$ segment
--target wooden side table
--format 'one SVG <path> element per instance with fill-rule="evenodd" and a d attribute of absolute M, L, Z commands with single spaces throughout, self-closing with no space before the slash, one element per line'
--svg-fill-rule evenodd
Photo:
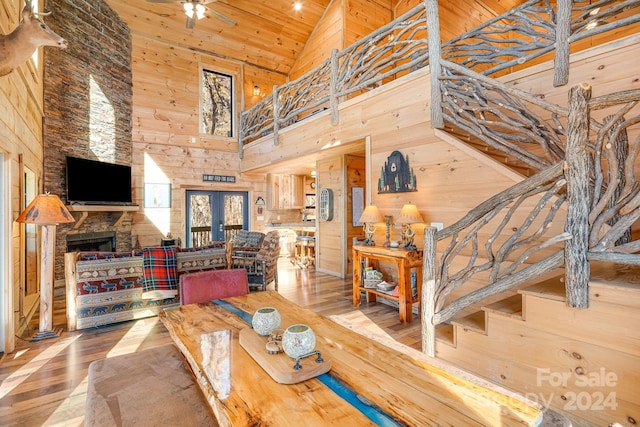
<path fill-rule="evenodd" d="M 399 319 L 403 322 L 412 322 L 412 304 L 420 301 L 420 294 L 422 282 L 422 252 L 376 246 L 353 245 L 353 303 L 356 307 L 360 305 L 361 299 L 361 291 L 365 290 L 368 301 L 375 302 L 378 296 L 398 301 L 399 307 Z M 378 261 L 387 261 L 396 265 L 398 276 L 397 284 L 399 292 L 397 297 L 373 288 L 364 288 L 363 271 L 368 266 L 378 269 Z M 415 288 L 412 290 L 412 269 L 415 279 Z"/>

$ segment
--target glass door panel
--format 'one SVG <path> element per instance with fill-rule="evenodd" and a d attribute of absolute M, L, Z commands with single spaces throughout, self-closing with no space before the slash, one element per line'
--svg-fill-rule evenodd
<path fill-rule="evenodd" d="M 248 211 L 247 206 L 248 194 L 244 192 L 231 192 L 187 190 L 186 194 L 187 200 L 187 228 L 186 232 L 187 242 L 187 247 L 203 246 L 212 241 L 227 241 L 234 237 L 239 229 L 248 229 Z"/>
<path fill-rule="evenodd" d="M 234 238 L 240 229 L 248 229 L 248 225 L 246 219 L 247 215 L 246 202 L 246 193 L 228 193 L 223 195 L 223 206 L 224 210 L 220 224 L 223 226 L 223 235 L 218 237 L 222 237 L 220 240 L 228 241 Z"/>

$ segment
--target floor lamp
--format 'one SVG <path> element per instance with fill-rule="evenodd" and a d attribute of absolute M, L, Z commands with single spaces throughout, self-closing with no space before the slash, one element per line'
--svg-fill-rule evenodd
<path fill-rule="evenodd" d="M 38 224 L 42 226 L 41 245 L 41 270 L 39 331 L 30 340 L 37 341 L 59 336 L 53 329 L 53 299 L 54 277 L 55 251 L 56 225 L 60 223 L 71 223 L 76 221 L 60 200 L 58 196 L 47 193 L 36 196 L 15 221 L 22 223 Z"/>

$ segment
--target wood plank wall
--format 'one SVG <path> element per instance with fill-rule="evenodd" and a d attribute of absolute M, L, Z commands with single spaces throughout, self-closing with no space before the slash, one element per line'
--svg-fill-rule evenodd
<path fill-rule="evenodd" d="M 344 19 L 345 23 L 344 34 L 344 44 L 341 48 L 345 48 L 386 24 L 392 21 L 394 17 L 391 7 L 391 2 L 383 0 L 344 0 Z"/>
<path fill-rule="evenodd" d="M 5 185 L 0 189 L 0 196 L 5 209 L 0 215 L 4 220 L 0 234 L 7 256 L 0 260 L 0 270 L 7 285 L 0 290 L 4 306 L 0 308 L 4 340 L 0 344 L 0 351 L 9 352 L 13 350 L 15 335 L 21 333 L 26 326 L 24 318 L 32 312 L 37 304 L 37 298 L 24 298 L 20 295 L 24 292 L 20 283 L 24 281 L 25 261 L 22 251 L 24 247 L 25 230 L 23 225 L 14 222 L 21 211 L 22 175 L 25 167 L 34 172 L 38 182 L 38 191 L 42 191 L 42 148 L 41 143 L 43 110 L 42 99 L 42 69 L 29 59 L 10 74 L 0 77 L 0 150 L 4 158 L 4 174 L 0 182 Z M 15 1 L 0 0 L 0 32 L 7 34 L 14 30 L 21 18 L 20 14 L 23 4 Z M 38 50 L 38 64 L 42 64 L 42 49 Z"/>
<path fill-rule="evenodd" d="M 345 155 L 346 177 L 345 181 L 347 194 L 345 196 L 346 202 L 345 211 L 346 209 L 345 224 L 345 237 L 342 248 L 344 252 L 343 257 L 346 261 L 345 266 L 345 277 L 350 277 L 353 273 L 353 266 L 352 245 L 354 237 L 362 238 L 364 235 L 362 227 L 352 225 L 360 218 L 353 218 L 353 204 L 352 189 L 355 187 L 360 187 L 364 189 L 366 194 L 367 190 L 366 188 L 368 184 L 366 180 L 366 160 L 365 156 Z M 365 200 L 364 198 L 366 208 L 366 197 Z"/>
<path fill-rule="evenodd" d="M 201 67 L 229 74 L 238 82 L 248 75 L 243 85 L 236 85 L 236 98 L 250 104 L 257 98 L 252 96 L 253 84 L 270 81 L 277 76 L 260 69 L 247 67 L 237 63 L 179 48 L 135 35 L 132 42 L 133 105 L 133 169 L 134 201 L 142 207 L 141 211 L 133 214 L 133 240 L 142 246 L 159 244 L 160 239 L 169 233 L 185 242 L 185 190 L 190 189 L 220 191 L 249 191 L 251 205 L 259 193 L 264 196 L 265 176 L 240 173 L 237 138 L 216 137 L 199 134 L 199 79 Z M 170 209 L 144 209 L 144 181 L 170 183 L 172 187 L 172 201 Z M 202 181 L 202 174 L 230 175 L 236 177 L 236 183 L 206 183 Z M 258 222 L 255 210 L 251 209 L 251 229 L 262 229 L 264 222 Z"/>
<path fill-rule="evenodd" d="M 344 231 L 346 204 L 345 195 L 346 191 L 345 180 L 345 159 L 343 155 L 335 157 L 317 162 L 317 174 L 318 178 L 317 189 L 317 207 L 319 211 L 319 198 L 323 189 L 329 189 L 333 191 L 333 219 L 329 221 L 318 220 L 316 239 L 316 270 L 341 277 L 345 277 L 345 255 L 343 250 L 345 237 Z"/>
<path fill-rule="evenodd" d="M 343 10 L 343 0 L 333 0 L 327 8 L 323 17 L 316 26 L 306 43 L 302 51 L 296 60 L 289 74 L 289 80 L 293 81 L 307 72 L 317 67 L 330 57 L 332 49 L 342 49 L 344 43 L 343 32 L 344 23 Z"/>
<path fill-rule="evenodd" d="M 314 30 L 297 60 L 289 75 L 289 79 L 292 81 L 321 64 L 325 60 L 331 56 L 331 52 L 334 48 L 340 50 L 344 49 L 393 19 L 390 2 L 382 0 L 334 0 L 327 9 L 323 17 Z"/>

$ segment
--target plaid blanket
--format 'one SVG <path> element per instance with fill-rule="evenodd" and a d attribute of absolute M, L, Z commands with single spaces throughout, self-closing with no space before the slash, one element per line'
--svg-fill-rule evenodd
<path fill-rule="evenodd" d="M 160 300 L 175 297 L 178 293 L 178 275 L 176 257 L 176 247 L 172 246 L 164 247 L 143 248 L 143 279 L 142 277 L 143 290 L 142 299 Z"/>

